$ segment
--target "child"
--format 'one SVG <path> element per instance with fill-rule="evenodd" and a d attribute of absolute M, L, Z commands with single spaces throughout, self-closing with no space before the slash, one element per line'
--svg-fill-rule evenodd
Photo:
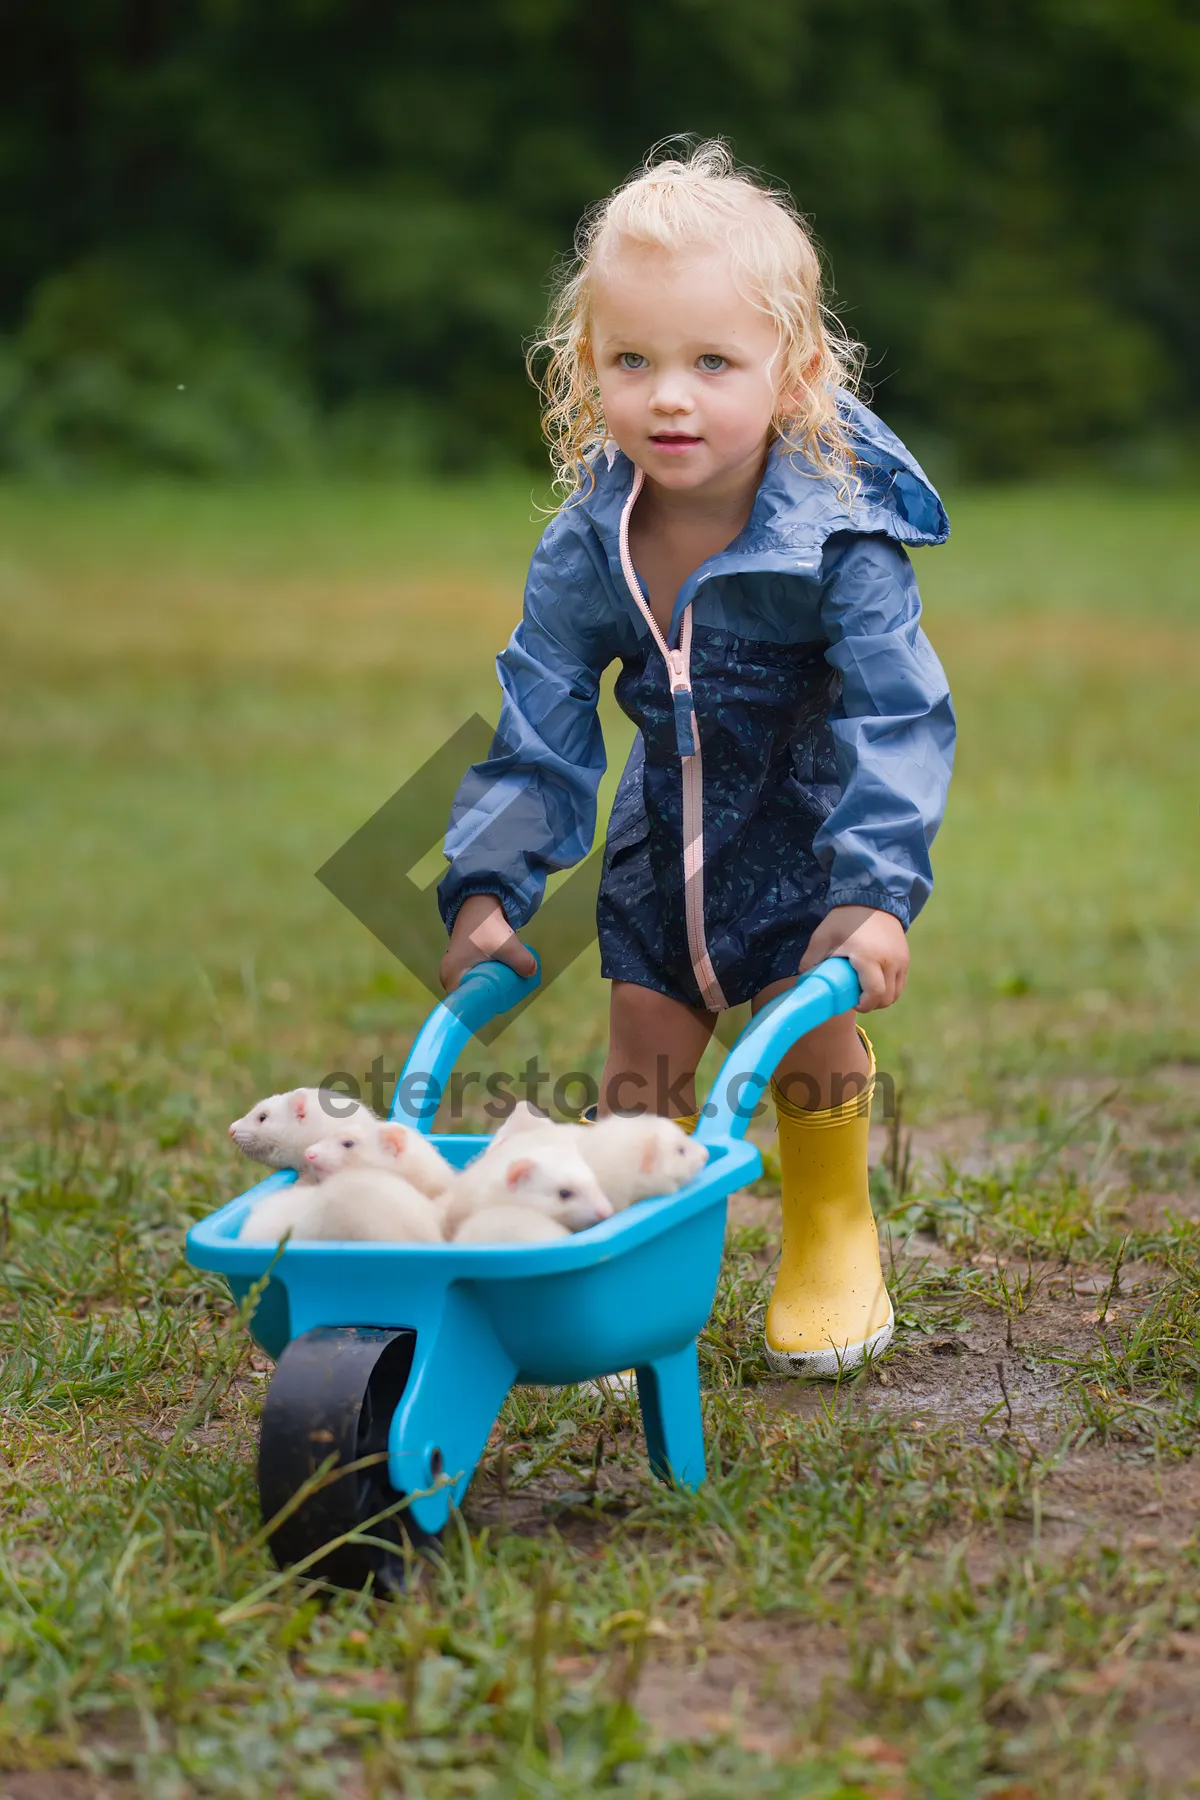
<path fill-rule="evenodd" d="M 695 1115 L 694 1074 L 721 1010 L 748 1000 L 756 1011 L 826 956 L 848 957 L 861 981 L 860 1013 L 893 1004 L 907 980 L 906 930 L 931 890 L 929 846 L 943 815 L 955 726 L 944 674 L 921 629 L 918 591 L 904 546 L 942 543 L 949 528 L 940 500 L 903 444 L 850 393 L 855 349 L 823 306 L 818 256 L 790 201 L 739 172 L 721 143 L 705 143 L 684 159 L 650 162 L 586 220 L 547 326 L 544 421 L 565 500 L 533 557 L 522 620 L 497 664 L 504 700 L 492 757 L 468 772 L 454 804 L 439 899 L 451 935 L 441 979 L 451 989 L 474 962 L 496 956 L 529 974 L 533 960 L 514 934 L 538 907 L 548 874 L 578 862 L 590 848 L 605 754 L 596 711 L 601 672 L 619 658 L 616 698 L 639 730 L 611 812 L 597 912 L 603 974 L 611 983 L 610 1044 L 598 1109 Z M 780 1130 L 784 1245 L 766 1324 L 767 1360 L 780 1374 L 833 1375 L 884 1349 L 894 1328 L 867 1189 L 867 1134 L 875 1065 L 867 1037 L 847 1014 L 808 1034 L 782 1062 L 772 1083 Z"/>

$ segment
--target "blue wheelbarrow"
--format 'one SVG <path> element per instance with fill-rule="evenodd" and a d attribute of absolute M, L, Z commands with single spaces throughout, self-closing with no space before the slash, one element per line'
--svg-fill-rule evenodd
<path fill-rule="evenodd" d="M 566 1385 L 635 1368 L 649 1462 L 658 1477 L 690 1489 L 705 1480 L 705 1462 L 696 1340 L 712 1308 L 723 1247 L 727 1196 L 761 1175 L 761 1156 L 743 1137 L 765 1086 L 784 1053 L 810 1029 L 855 1006 L 860 988 L 849 962 L 831 958 L 762 1010 L 737 1039 L 717 1077 L 696 1134 L 709 1153 L 704 1170 L 671 1196 L 645 1201 L 561 1243 L 484 1246 L 364 1243 L 240 1243 L 236 1235 L 252 1206 L 296 1177 L 278 1170 L 194 1226 L 186 1246 L 193 1265 L 222 1273 L 239 1304 L 267 1277 L 251 1320 L 252 1336 L 278 1364 L 264 1403 L 259 1450 L 259 1495 L 279 1566 L 301 1563 L 335 1586 L 400 1588 L 407 1554 L 435 1542 L 468 1484 L 512 1384 Z M 522 999 L 538 983 L 494 962 L 478 965 L 432 1014 L 414 1042 L 388 1115 L 429 1135 L 456 1058 L 474 1031 Z M 487 1137 L 456 1132 L 432 1140 L 452 1165 L 462 1166 L 485 1147 Z"/>

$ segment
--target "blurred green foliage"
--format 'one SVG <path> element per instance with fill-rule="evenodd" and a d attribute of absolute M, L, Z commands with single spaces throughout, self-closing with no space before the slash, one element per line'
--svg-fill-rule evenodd
<path fill-rule="evenodd" d="M 1200 82 L 1200 23 L 1192 0 L 614 0 L 599 8 L 552 0 L 459 0 L 452 7 L 379 7 L 366 0 L 8 0 L 0 23 L 0 465 L 46 473 L 141 465 L 199 474 L 335 460 L 347 465 L 463 467 L 537 453 L 536 412 L 522 374 L 521 343 L 539 321 L 548 267 L 569 247 L 576 218 L 670 131 L 726 134 L 741 157 L 789 183 L 829 253 L 846 322 L 869 346 L 879 409 L 977 474 L 1018 474 L 1094 446 L 1186 431 L 1200 404 L 1200 310 L 1195 303 Z"/>

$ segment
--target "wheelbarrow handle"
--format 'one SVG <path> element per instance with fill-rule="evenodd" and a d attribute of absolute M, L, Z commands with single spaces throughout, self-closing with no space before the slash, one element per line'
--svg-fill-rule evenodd
<path fill-rule="evenodd" d="M 797 1040 L 818 1025 L 854 1007 L 861 993 L 857 975 L 846 958 L 829 958 L 801 978 L 794 987 L 767 1004 L 742 1032 L 719 1069 L 695 1135 L 700 1142 L 730 1137 L 743 1138 L 764 1089 L 781 1059 Z"/>
<path fill-rule="evenodd" d="M 478 1029 L 517 1004 L 540 984 L 540 964 L 531 977 L 522 977 L 504 963 L 486 960 L 469 969 L 455 990 L 435 1007 L 414 1042 L 397 1082 L 387 1117 L 428 1134 L 460 1051 Z"/>

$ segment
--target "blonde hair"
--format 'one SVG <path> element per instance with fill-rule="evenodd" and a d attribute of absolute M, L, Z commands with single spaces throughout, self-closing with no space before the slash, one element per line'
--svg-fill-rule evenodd
<path fill-rule="evenodd" d="M 847 497 L 857 487 L 851 438 L 837 407 L 837 388 L 856 390 L 863 353 L 827 305 L 819 255 L 802 217 L 787 193 L 764 185 L 737 165 L 725 142 L 715 139 L 699 143 L 684 157 L 659 157 L 656 145 L 639 171 L 584 217 L 575 235 L 575 256 L 560 272 L 542 334 L 530 345 L 526 365 L 543 398 L 542 427 L 549 445 L 557 489 L 564 503 L 595 484 L 590 457 L 608 436 L 590 344 L 591 293 L 595 274 L 622 239 L 672 250 L 720 241 L 727 245 L 737 289 L 777 324 L 780 343 L 776 406 L 771 436 L 822 474 L 833 474 Z"/>

